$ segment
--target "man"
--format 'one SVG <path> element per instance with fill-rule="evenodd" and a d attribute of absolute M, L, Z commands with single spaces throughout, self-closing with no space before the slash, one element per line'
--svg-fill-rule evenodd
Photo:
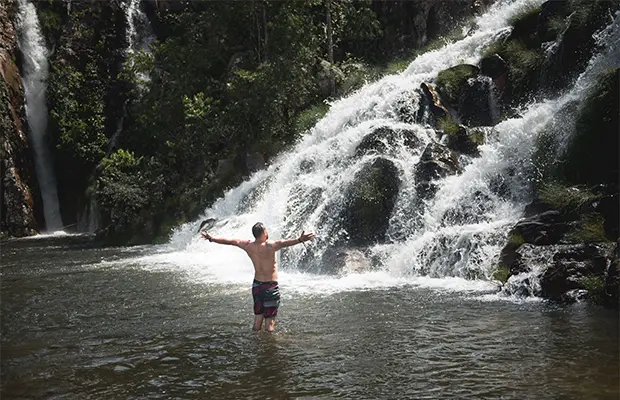
<path fill-rule="evenodd" d="M 255 241 L 235 239 L 215 238 L 206 232 L 201 232 L 203 238 L 215 243 L 236 246 L 244 250 L 252 261 L 255 271 L 252 293 L 254 302 L 254 321 L 253 330 L 260 331 L 264 320 L 266 332 L 274 332 L 275 320 L 280 301 L 280 294 L 277 279 L 277 266 L 275 254 L 278 250 L 311 240 L 317 236 L 313 233 L 307 233 L 303 232 L 299 238 L 275 241 L 268 241 L 268 231 L 262 223 L 258 222 L 251 228 Z"/>

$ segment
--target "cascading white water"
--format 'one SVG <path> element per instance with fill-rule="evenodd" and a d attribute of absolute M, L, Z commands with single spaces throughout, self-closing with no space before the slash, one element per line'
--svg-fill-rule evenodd
<path fill-rule="evenodd" d="M 42 197 L 46 230 L 50 232 L 61 230 L 63 226 L 59 206 L 56 182 L 51 155 L 47 140 L 47 126 L 48 112 L 46 104 L 46 94 L 48 71 L 48 53 L 36 11 L 35 7 L 29 0 L 18 0 L 19 10 L 17 27 L 19 47 L 23 56 L 23 63 L 22 82 L 24 87 L 26 102 L 26 113 L 28 124 L 30 142 L 33 148 L 36 174 Z"/>
<path fill-rule="evenodd" d="M 289 271 L 288 280 L 301 276 L 297 283 L 310 279 L 298 269 L 307 264 L 308 253 L 317 260 L 342 237 L 339 227 L 339 210 L 356 173 L 376 156 L 352 157 L 362 139 L 378 126 L 413 132 L 421 144 L 413 151 L 400 143 L 394 144 L 387 157 L 400 169 L 401 188 L 387 231 L 393 242 L 370 248 L 377 270 L 363 274 L 348 274 L 339 278 L 342 285 L 371 286 L 375 284 L 391 285 L 408 282 L 436 285 L 428 278 L 442 278 L 441 286 L 456 286 L 472 290 L 493 288 L 488 282 L 509 228 L 521 217 L 525 205 L 531 200 L 529 177 L 537 136 L 566 102 L 582 95 L 596 76 L 597 65 L 617 58 L 613 54 L 597 56 L 570 92 L 559 99 L 530 105 L 519 117 L 498 123 L 480 150 L 481 156 L 476 158 L 462 157 L 464 172 L 439 181 L 439 190 L 433 198 L 423 202 L 415 197 L 415 167 L 426 144 L 438 138 L 434 130 L 422 125 L 398 122 L 398 109 L 406 100 L 415 110 L 419 99 L 416 90 L 422 82 L 432 81 L 440 70 L 462 63 L 477 63 L 484 49 L 508 31 L 510 18 L 526 8 L 543 3 L 537 0 L 518 0 L 513 2 L 499 2 L 477 20 L 478 29 L 464 39 L 420 56 L 400 75 L 389 76 L 366 86 L 348 98 L 335 102 L 328 113 L 293 150 L 281 156 L 268 170 L 259 172 L 217 201 L 204 215 L 218 220 L 211 233 L 215 235 L 251 238 L 250 227 L 257 221 L 265 222 L 272 238 L 295 236 L 303 230 L 316 232 L 320 238 L 307 249 L 301 246 L 289 250 L 282 268 Z M 210 245 L 197 237 L 198 221 L 178 228 L 170 241 L 176 263 L 193 268 L 207 280 L 239 282 L 248 274 L 248 261 L 242 253 L 225 246 Z"/>
<path fill-rule="evenodd" d="M 155 39 L 150 23 L 145 13 L 140 9 L 141 0 L 130 0 L 126 5 L 127 32 L 126 33 L 128 45 L 127 50 L 128 57 L 137 53 L 142 52 L 150 53 L 150 48 Z M 150 80 L 149 76 L 145 74 L 139 74 L 138 78 L 140 83 L 144 83 Z"/>

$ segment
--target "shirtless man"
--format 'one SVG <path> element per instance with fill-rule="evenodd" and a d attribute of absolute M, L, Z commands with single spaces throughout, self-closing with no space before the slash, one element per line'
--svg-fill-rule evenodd
<path fill-rule="evenodd" d="M 203 238 L 215 243 L 236 246 L 244 250 L 252 261 L 255 271 L 252 293 L 254 302 L 254 311 L 255 315 L 253 329 L 257 331 L 261 329 L 264 319 L 266 331 L 273 332 L 275 327 L 275 319 L 280 301 L 280 294 L 277 279 L 277 266 L 275 254 L 278 250 L 311 240 L 315 238 L 315 234 L 302 232 L 299 238 L 274 241 L 268 241 L 268 233 L 266 227 L 260 222 L 251 227 L 255 241 L 236 239 L 215 238 L 205 232 L 201 232 Z"/>

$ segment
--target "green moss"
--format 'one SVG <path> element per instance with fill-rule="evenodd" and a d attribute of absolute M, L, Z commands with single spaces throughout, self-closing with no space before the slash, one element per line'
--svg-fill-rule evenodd
<path fill-rule="evenodd" d="M 539 15 L 541 11 L 541 7 L 539 5 L 531 4 L 527 4 L 522 10 L 510 18 L 510 25 L 514 26 L 518 26 L 524 24 L 526 24 L 533 20 L 537 20 Z"/>
<path fill-rule="evenodd" d="M 508 243 L 517 247 L 525 243 L 525 240 L 523 236 L 514 232 L 510 232 L 508 238 Z"/>
<path fill-rule="evenodd" d="M 458 124 L 450 115 L 445 117 L 441 118 L 437 121 L 437 128 L 447 134 L 451 136 L 455 136 L 459 133 L 460 129 Z"/>
<path fill-rule="evenodd" d="M 469 130 L 469 138 L 472 143 L 476 146 L 479 146 L 485 143 L 486 138 L 485 131 L 482 129 L 474 129 L 476 128 Z"/>
<path fill-rule="evenodd" d="M 604 219 L 600 214 L 594 213 L 588 213 L 590 214 L 583 215 L 580 220 L 576 229 L 570 232 L 566 235 L 566 239 L 571 242 L 576 243 L 599 242 L 607 242 L 611 240 L 606 236 L 604 226 Z"/>
<path fill-rule="evenodd" d="M 312 128 L 321 118 L 325 116 L 329 109 L 329 105 L 325 103 L 319 103 L 303 111 L 298 115 L 295 125 L 296 130 L 298 133 L 302 133 Z"/>
<path fill-rule="evenodd" d="M 549 182 L 541 185 L 539 192 L 539 199 L 543 202 L 558 210 L 570 213 L 579 212 L 583 207 L 589 205 L 599 197 L 585 188 L 576 186 L 568 186 L 559 182 Z"/>
<path fill-rule="evenodd" d="M 492 275 L 492 279 L 495 280 L 499 281 L 503 284 L 506 283 L 510 276 L 510 272 L 509 268 L 500 263 L 496 266 L 495 270 Z"/>
<path fill-rule="evenodd" d="M 472 78 L 478 75 L 479 69 L 472 65 L 463 64 L 444 70 L 438 73 L 436 81 L 437 87 L 441 96 L 443 101 L 453 107 L 457 107 L 462 90 L 468 79 Z"/>
<path fill-rule="evenodd" d="M 605 296 L 605 284 L 604 280 L 602 276 L 590 276 L 582 279 L 581 283 L 588 292 L 588 298 L 592 303 L 597 304 L 602 304 Z"/>

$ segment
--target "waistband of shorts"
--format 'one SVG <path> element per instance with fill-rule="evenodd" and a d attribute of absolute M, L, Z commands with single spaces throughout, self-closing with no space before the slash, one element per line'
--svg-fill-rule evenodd
<path fill-rule="evenodd" d="M 279 283 L 276 281 L 259 281 L 255 279 L 253 281 L 253 285 L 273 284 L 277 285 Z"/>

